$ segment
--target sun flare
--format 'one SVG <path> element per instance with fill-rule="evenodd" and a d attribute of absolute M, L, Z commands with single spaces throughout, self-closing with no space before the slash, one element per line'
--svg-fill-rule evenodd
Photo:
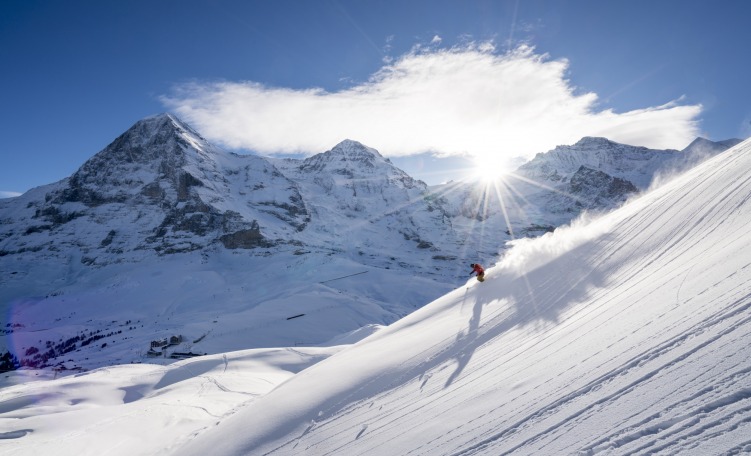
<path fill-rule="evenodd" d="M 482 181 L 492 181 L 501 178 L 510 171 L 508 165 L 504 159 L 491 155 L 481 155 L 473 157 L 474 168 L 472 173 L 473 177 Z"/>

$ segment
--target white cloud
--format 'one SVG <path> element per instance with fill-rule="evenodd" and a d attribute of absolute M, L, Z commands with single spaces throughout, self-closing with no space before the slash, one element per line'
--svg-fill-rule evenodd
<path fill-rule="evenodd" d="M 596 109 L 597 94 L 579 93 L 566 78 L 569 63 L 564 59 L 553 60 L 525 45 L 502 55 L 488 42 L 451 49 L 426 49 L 419 47 L 382 68 L 365 83 L 337 92 L 330 92 L 317 88 L 298 90 L 267 86 L 253 82 L 217 82 L 184 84 L 162 99 L 167 107 L 193 125 L 207 138 L 234 149 L 250 149 L 265 154 L 300 152 L 315 153 L 328 149 L 345 138 L 355 139 L 377 149 L 386 156 L 403 156 L 429 151 L 442 155 L 464 154 L 506 157 L 530 156 L 562 144 L 572 144 L 584 136 L 603 136 L 618 142 L 657 148 L 682 148 L 698 135 L 697 117 L 702 106 L 682 104 L 682 100 L 622 113 Z"/>
<path fill-rule="evenodd" d="M 16 197 L 21 195 L 22 194 L 18 192 L 8 191 L 0 191 L 0 199 L 5 198 L 9 198 Z"/>

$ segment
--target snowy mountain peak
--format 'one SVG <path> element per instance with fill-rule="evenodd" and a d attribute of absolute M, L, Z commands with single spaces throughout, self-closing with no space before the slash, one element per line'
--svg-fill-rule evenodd
<path fill-rule="evenodd" d="M 368 147 L 357 141 L 348 139 L 345 139 L 331 149 L 332 152 L 336 152 L 350 157 L 365 156 L 371 155 L 378 158 L 383 158 L 381 154 L 376 149 Z"/>
<path fill-rule="evenodd" d="M 599 170 L 612 176 L 631 181 L 637 188 L 644 189 L 648 188 L 657 170 L 672 165 L 676 156 L 679 152 L 675 150 L 660 150 L 617 143 L 601 137 L 584 137 L 574 145 L 568 146 L 558 146 L 553 150 L 543 153 L 538 153 L 534 159 L 519 168 L 519 172 L 527 177 L 541 182 L 554 183 L 567 182 L 582 166 Z"/>
<path fill-rule="evenodd" d="M 137 122 L 105 148 L 83 164 L 69 180 L 69 188 L 62 197 L 67 201 L 79 201 L 89 206 L 101 204 L 105 202 L 122 201 L 134 194 L 145 191 L 144 195 L 162 195 L 162 188 L 157 182 L 164 179 L 172 181 L 175 187 L 185 187 L 199 185 L 197 174 L 199 168 L 215 168 L 214 158 L 222 152 L 210 144 L 189 127 L 170 114 L 160 114 Z M 186 168 L 191 168 L 193 176 Z M 143 187 L 152 184 L 147 189 Z"/>
<path fill-rule="evenodd" d="M 693 148 L 696 147 L 702 147 L 710 145 L 714 143 L 708 139 L 702 137 L 698 137 L 692 141 L 686 148 L 687 149 Z"/>
<path fill-rule="evenodd" d="M 24 215 L 17 214 L 21 224 L 33 226 L 31 238 L 21 230 L 9 231 L 11 245 L 18 244 L 18 237 L 53 256 L 73 244 L 85 257 L 80 260 L 85 264 L 99 266 L 142 258 L 142 251 L 155 251 L 158 255 L 193 251 L 218 243 L 228 249 L 264 247 L 274 244 L 261 230 L 286 238 L 303 227 L 308 220 L 308 214 L 296 187 L 273 166 L 259 157 L 233 156 L 210 144 L 189 127 L 170 114 L 162 114 L 139 121 L 84 164 L 72 176 L 28 203 Z M 47 249 L 54 238 L 56 249 Z M 234 204 L 235 199 L 243 200 L 247 204 Z M 15 247 L 8 252 L 19 252 Z"/>
<path fill-rule="evenodd" d="M 158 142 L 169 136 L 177 134 L 194 136 L 197 139 L 205 141 L 200 135 L 178 119 L 169 113 L 163 113 L 158 115 L 146 118 L 138 121 L 121 136 L 130 139 L 135 144 L 148 144 Z"/>
<path fill-rule="evenodd" d="M 588 150 L 606 151 L 613 154 L 622 154 L 649 153 L 652 149 L 641 146 L 634 146 L 615 142 L 603 137 L 584 137 L 572 146 L 559 146 L 556 148 Z M 668 151 L 675 152 L 674 150 L 670 150 Z"/>
<path fill-rule="evenodd" d="M 704 158 L 715 155 L 729 148 L 739 144 L 744 141 L 735 138 L 716 142 L 702 137 L 698 137 L 693 141 L 684 149 L 681 151 L 687 156 L 697 156 Z"/>
<path fill-rule="evenodd" d="M 368 147 L 359 142 L 347 139 L 338 144 L 330 150 L 305 159 L 299 166 L 299 171 L 305 174 L 317 174 L 325 177 L 327 190 L 336 181 L 338 185 L 350 186 L 354 189 L 355 181 L 366 184 L 370 191 L 381 192 L 380 188 L 389 187 L 395 184 L 402 189 L 415 189 L 426 190 L 427 186 L 423 182 L 414 179 L 406 173 L 392 164 L 390 160 L 383 157 L 376 149 Z"/>
<path fill-rule="evenodd" d="M 85 163 L 74 175 L 74 179 L 86 179 L 87 175 L 103 173 L 108 176 L 123 178 L 124 174 L 117 175 L 111 171 L 118 166 L 145 168 L 164 173 L 166 169 L 174 169 L 183 166 L 189 161 L 187 154 L 193 155 L 193 158 L 202 161 L 213 155 L 216 149 L 197 133 L 171 114 L 160 114 L 137 122 L 108 146 Z"/>
<path fill-rule="evenodd" d="M 591 137 L 587 136 L 580 139 L 573 147 L 586 148 L 598 147 L 602 147 L 618 144 L 606 138 L 602 137 Z"/>
<path fill-rule="evenodd" d="M 170 113 L 165 112 L 151 116 L 146 117 L 137 121 L 135 125 L 145 125 L 158 126 L 167 124 L 171 124 L 178 127 L 187 128 L 187 126 L 179 119 L 175 116 Z"/>
<path fill-rule="evenodd" d="M 353 169 L 366 170 L 375 170 L 381 163 L 388 163 L 388 166 L 392 166 L 377 150 L 368 147 L 357 141 L 346 139 L 338 144 L 329 151 L 310 157 L 303 162 L 301 168 L 310 171 L 326 171 L 333 172 L 337 174 L 353 174 Z"/>

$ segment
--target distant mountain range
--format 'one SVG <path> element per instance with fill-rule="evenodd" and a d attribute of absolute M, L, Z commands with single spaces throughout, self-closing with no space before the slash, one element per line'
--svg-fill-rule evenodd
<path fill-rule="evenodd" d="M 741 141 L 713 142 L 699 138 L 683 151 L 650 149 L 615 143 L 603 138 L 590 138 L 540 154 L 513 172 L 491 183 L 457 182 L 431 187 L 400 170 L 376 150 L 348 139 L 329 150 L 303 160 L 267 158 L 229 153 L 213 145 L 171 114 L 164 114 L 139 121 L 68 178 L 0 202 L 0 297 L 10 318 L 3 326 L 18 336 L 44 328 L 57 339 L 87 331 L 111 332 L 117 325 L 108 317 L 114 311 L 90 296 L 116 303 L 122 321 L 150 321 L 132 333 L 134 347 L 145 339 L 189 330 L 195 319 L 233 316 L 225 325 L 195 345 L 213 351 L 299 342 L 318 343 L 369 323 L 388 324 L 460 284 L 467 277 L 469 262 L 493 263 L 507 241 L 520 237 L 540 235 L 574 219 L 583 211 L 608 211 L 649 186 L 655 178 L 681 172 Z M 304 335 L 270 331 L 247 343 L 227 336 L 245 326 L 263 326 L 262 305 L 276 299 L 307 295 L 320 296 L 344 323 L 329 325 L 330 314 L 320 314 Z M 75 365 L 106 365 L 109 354 L 96 357 L 79 345 L 70 358 Z M 327 280 L 365 272 L 373 281 L 352 286 Z M 167 327 L 163 322 L 178 315 L 181 319 Z M 117 356 L 135 357 L 135 347 Z M 44 363 L 60 362 L 54 355 Z"/>

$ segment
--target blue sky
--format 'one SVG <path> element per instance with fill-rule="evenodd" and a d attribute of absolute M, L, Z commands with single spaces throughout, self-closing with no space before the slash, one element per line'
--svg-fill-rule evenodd
<path fill-rule="evenodd" d="M 9 0 L 0 5 L 0 195 L 13 194 L 65 178 L 139 119 L 162 112 L 174 112 L 215 144 L 240 152 L 304 155 L 327 150 L 346 137 L 376 148 L 412 175 L 432 184 L 460 175 L 456 169 L 474 163 L 501 167 L 510 158 L 531 156 L 591 134 L 630 144 L 681 149 L 697 135 L 719 140 L 751 134 L 751 86 L 748 82 L 751 3 L 742 0 L 520 1 L 294 1 L 290 0 L 256 1 L 130 0 L 126 2 Z"/>

